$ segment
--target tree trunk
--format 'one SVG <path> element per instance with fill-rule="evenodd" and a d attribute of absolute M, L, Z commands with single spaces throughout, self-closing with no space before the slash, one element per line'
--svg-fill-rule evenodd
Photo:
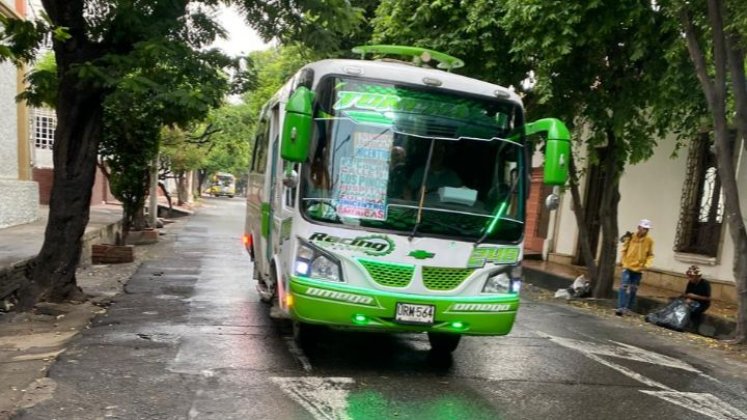
<path fill-rule="evenodd" d="M 172 205 L 172 199 L 167 189 L 164 181 L 159 181 L 158 184 L 159 187 L 167 200 L 169 209 L 168 216 L 168 217 L 172 217 L 173 206 Z"/>
<path fill-rule="evenodd" d="M 737 314 L 737 324 L 734 342 L 747 343 L 747 257 L 747 234 L 740 205 L 738 185 L 736 179 L 736 172 L 734 151 L 729 142 L 726 110 L 727 96 L 727 71 L 731 73 L 737 112 L 736 126 L 743 137 L 747 129 L 747 96 L 745 92 L 744 55 L 732 38 L 725 33 L 725 8 L 723 2 L 716 0 L 708 0 L 708 14 L 711 26 L 711 34 L 713 45 L 713 58 L 714 78 L 710 77 L 706 57 L 699 43 L 695 27 L 687 9 L 682 10 L 680 17 L 686 37 L 688 50 L 710 110 L 714 123 L 716 158 L 724 195 L 725 218 L 735 247 L 733 271 L 737 292 L 738 307 Z"/>
<path fill-rule="evenodd" d="M 595 282 L 597 267 L 593 251 L 591 250 L 589 231 L 584 218 L 585 212 L 581 199 L 579 189 L 579 183 L 577 169 L 572 154 L 569 160 L 570 186 L 573 203 L 573 210 L 579 233 L 579 239 L 584 260 L 587 271 L 586 277 L 590 281 Z"/>
<path fill-rule="evenodd" d="M 187 191 L 185 174 L 182 170 L 176 174 L 177 184 L 177 205 L 182 206 L 187 202 Z"/>
<path fill-rule="evenodd" d="M 198 193 L 198 197 L 201 197 L 203 189 L 204 189 L 204 184 L 207 177 L 207 174 L 205 170 L 201 169 L 197 171 L 198 183 L 198 187 L 199 191 Z"/>
<path fill-rule="evenodd" d="M 726 202 L 727 221 L 735 249 L 735 257 L 733 270 L 737 292 L 738 309 L 737 314 L 737 325 L 735 333 L 735 342 L 747 343 L 747 258 L 743 258 L 747 253 L 747 231 L 744 224 L 743 215 L 738 194 L 738 186 L 735 179 L 736 174 L 734 171 L 729 177 L 728 191 L 724 185 L 724 195 L 731 194 L 731 200 Z M 726 34 L 726 50 L 736 106 L 736 124 L 738 131 L 737 140 L 734 147 L 740 147 L 739 138 L 743 142 L 747 142 L 747 82 L 745 75 L 745 51 L 739 47 L 738 37 L 735 33 L 731 32 Z M 729 157 L 734 161 L 734 149 L 732 148 Z M 718 177 L 723 178 L 720 172 Z M 742 145 L 747 148 L 747 143 Z"/>
<path fill-rule="evenodd" d="M 618 204 L 620 199 L 619 188 L 619 181 L 621 170 L 618 160 L 615 134 L 611 130 L 607 130 L 608 149 L 603 162 L 604 174 L 607 186 L 602 195 L 602 203 L 600 209 L 600 218 L 602 231 L 600 255 L 596 275 L 596 281 L 593 288 L 593 296 L 597 298 L 611 298 L 614 281 L 618 236 Z"/>
<path fill-rule="evenodd" d="M 75 275 L 81 252 L 82 238 L 89 219 L 90 204 L 97 160 L 97 154 L 102 125 L 102 93 L 90 89 L 84 92 L 76 90 L 76 81 L 64 77 L 60 84 L 57 111 L 57 126 L 53 153 L 54 169 L 48 220 L 43 245 L 33 264 L 29 280 L 21 291 L 20 310 L 30 309 L 39 299 L 58 302 L 81 295 Z"/>

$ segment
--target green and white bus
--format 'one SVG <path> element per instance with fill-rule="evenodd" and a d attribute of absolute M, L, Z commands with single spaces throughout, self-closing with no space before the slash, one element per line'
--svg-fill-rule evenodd
<path fill-rule="evenodd" d="M 413 63 L 390 60 L 325 60 L 306 65 L 273 96 L 260 115 L 249 175 L 244 243 L 254 262 L 254 276 L 262 301 L 276 304 L 280 312 L 293 320 L 295 337 L 303 343 L 314 336 L 315 326 L 386 332 L 426 332 L 434 351 L 449 352 L 456 348 L 462 335 L 504 335 L 510 332 L 518 309 L 530 161 L 534 148 L 526 137 L 538 133 L 544 133 L 544 182 L 549 185 L 565 184 L 570 147 L 569 132 L 562 122 L 551 118 L 525 122 L 521 98 L 507 88 L 451 73 L 463 64 L 459 59 L 427 49 L 395 46 L 366 46 L 353 50 L 362 54 L 395 54 L 413 57 Z"/>

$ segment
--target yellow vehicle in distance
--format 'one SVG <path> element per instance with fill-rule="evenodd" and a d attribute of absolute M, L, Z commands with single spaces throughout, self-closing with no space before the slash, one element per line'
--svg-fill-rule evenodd
<path fill-rule="evenodd" d="M 226 196 L 233 199 L 236 193 L 235 176 L 229 173 L 219 172 L 212 176 L 212 183 L 207 192 L 213 197 Z"/>

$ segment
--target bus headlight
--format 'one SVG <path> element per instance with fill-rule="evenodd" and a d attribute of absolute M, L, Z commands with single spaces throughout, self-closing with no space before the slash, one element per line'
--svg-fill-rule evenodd
<path fill-rule="evenodd" d="M 323 255 L 316 256 L 311 265 L 310 272 L 310 277 L 313 278 L 324 279 L 334 281 L 340 281 L 341 278 L 340 273 L 340 268 L 338 263 Z"/>
<path fill-rule="evenodd" d="M 296 275 L 303 276 L 316 279 L 334 281 L 342 281 L 341 268 L 339 261 L 333 256 L 328 254 L 314 246 L 301 240 L 297 249 L 294 270 Z"/>
<path fill-rule="evenodd" d="M 521 266 L 515 266 L 494 273 L 489 276 L 482 290 L 483 293 L 518 294 L 521 286 Z"/>

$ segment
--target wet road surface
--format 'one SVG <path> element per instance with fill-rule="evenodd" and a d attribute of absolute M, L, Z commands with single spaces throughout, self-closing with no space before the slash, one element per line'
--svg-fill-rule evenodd
<path fill-rule="evenodd" d="M 318 345 L 304 353 L 294 345 L 288 323 L 270 319 L 267 305 L 260 303 L 251 280 L 251 263 L 240 242 L 245 207 L 241 199 L 207 199 L 206 204 L 178 233 L 171 252 L 162 260 L 143 263 L 105 316 L 100 316 L 66 351 L 48 373 L 56 385 L 53 398 L 17 414 L 18 419 L 525 419 L 747 419 L 747 372 L 744 365 L 723 359 L 711 350 L 678 344 L 638 331 L 629 325 L 557 305 L 524 300 L 513 332 L 507 337 L 465 337 L 450 360 L 432 357 L 426 336 L 323 332 Z"/>

